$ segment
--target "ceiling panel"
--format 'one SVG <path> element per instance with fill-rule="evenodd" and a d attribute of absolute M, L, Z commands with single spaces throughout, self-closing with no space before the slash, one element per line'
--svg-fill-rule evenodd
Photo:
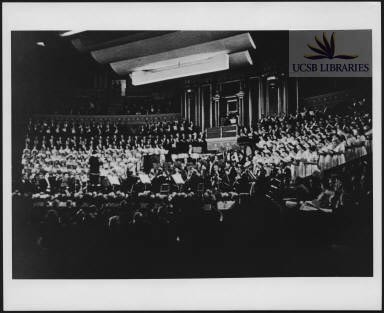
<path fill-rule="evenodd" d="M 162 35 L 173 32 L 174 31 L 88 31 L 80 35 L 71 37 L 73 45 L 81 52 L 89 52 L 94 50 L 98 50 L 108 48 L 114 46 L 125 44 L 131 42 L 145 39 Z"/>
<path fill-rule="evenodd" d="M 233 31 L 177 31 L 171 33 L 150 38 L 136 41 L 103 49 L 97 50 L 91 52 L 92 56 L 100 63 L 109 63 L 156 54 L 172 50 L 190 46 L 219 39 L 238 33 Z"/>
<path fill-rule="evenodd" d="M 249 33 L 244 33 L 222 39 L 217 40 L 173 50 L 157 54 L 111 63 L 111 66 L 116 73 L 120 75 L 126 75 L 133 71 L 144 68 L 147 69 L 152 67 L 156 68 L 160 62 L 170 60 L 188 57 L 192 57 L 204 59 L 211 54 L 229 54 L 243 50 L 254 49 L 255 45 Z"/>

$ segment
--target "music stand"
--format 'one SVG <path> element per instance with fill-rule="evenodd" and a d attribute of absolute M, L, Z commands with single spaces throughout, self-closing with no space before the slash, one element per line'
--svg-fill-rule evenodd
<path fill-rule="evenodd" d="M 204 191 L 204 184 L 202 183 L 198 183 L 197 186 L 197 193 L 198 193 L 202 194 Z"/>
<path fill-rule="evenodd" d="M 192 149 L 192 153 L 195 154 L 201 154 L 202 152 L 202 147 L 200 146 L 193 146 Z"/>
<path fill-rule="evenodd" d="M 223 201 L 218 201 L 217 203 L 217 207 L 219 211 L 224 211 L 229 210 L 233 208 L 235 204 L 235 201 L 233 200 L 225 200 Z"/>
<path fill-rule="evenodd" d="M 182 178 L 180 173 L 177 173 L 171 176 L 174 182 L 177 185 L 179 192 L 182 185 L 183 186 L 185 182 L 184 182 L 183 178 Z"/>
<path fill-rule="evenodd" d="M 170 191 L 170 185 L 166 183 L 165 183 L 161 185 L 160 188 L 160 194 L 168 194 Z"/>
<path fill-rule="evenodd" d="M 143 173 L 141 173 L 138 175 L 141 182 L 141 183 L 145 184 L 144 185 L 146 191 L 147 185 L 150 185 L 151 183 L 151 181 L 148 175 Z"/>
<path fill-rule="evenodd" d="M 120 182 L 117 176 L 115 176 L 107 175 L 107 178 L 110 185 L 111 185 L 114 191 L 115 187 L 120 185 Z"/>

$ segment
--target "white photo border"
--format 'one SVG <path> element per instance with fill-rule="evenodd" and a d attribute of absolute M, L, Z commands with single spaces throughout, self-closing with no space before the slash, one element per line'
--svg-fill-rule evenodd
<path fill-rule="evenodd" d="M 223 3 L 45 3 L 3 3 L 3 207 L 3 270 L 4 310 L 136 310 L 169 309 L 254 309 L 261 310 L 280 309 L 315 310 L 342 309 L 381 310 L 381 279 L 382 275 L 381 242 L 381 172 L 381 4 L 377 2 L 328 2 L 255 3 L 251 2 Z M 333 277 L 325 278 L 249 278 L 227 279 L 91 280 L 12 280 L 11 193 L 11 42 L 11 30 L 99 30 L 227 30 L 231 29 L 256 30 L 363 29 L 372 29 L 373 55 L 372 97 L 373 101 L 373 159 L 374 197 L 374 277 L 348 278 Z"/>

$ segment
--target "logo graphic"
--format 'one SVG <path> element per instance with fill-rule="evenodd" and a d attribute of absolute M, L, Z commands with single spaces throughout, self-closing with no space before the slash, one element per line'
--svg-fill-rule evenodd
<path fill-rule="evenodd" d="M 304 55 L 305 58 L 313 60 L 324 59 L 354 59 L 358 57 L 358 55 L 351 55 L 345 54 L 335 55 L 335 35 L 334 31 L 332 34 L 329 42 L 326 35 L 323 31 L 323 42 L 321 42 L 315 35 L 315 40 L 318 46 L 317 48 L 309 44 L 306 45 L 312 50 L 312 51 L 318 53 L 314 55 Z"/>

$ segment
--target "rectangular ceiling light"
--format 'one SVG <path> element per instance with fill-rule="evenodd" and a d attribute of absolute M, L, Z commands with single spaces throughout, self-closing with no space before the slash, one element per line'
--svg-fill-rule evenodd
<path fill-rule="evenodd" d="M 176 64 L 174 63 L 164 67 L 156 68 L 149 70 L 141 70 L 132 72 L 130 75 L 133 85 L 140 85 L 152 83 L 161 81 L 190 76 L 225 70 L 229 70 L 229 58 L 228 54 L 221 54 L 209 58 L 197 60 L 189 61 L 184 60 Z"/>
<path fill-rule="evenodd" d="M 227 51 L 217 51 L 219 52 L 202 53 L 185 56 L 176 58 L 168 59 L 152 63 L 147 64 L 143 66 L 139 67 L 133 69 L 132 72 L 139 71 L 155 71 L 164 70 L 171 67 L 186 66 L 190 64 L 195 64 L 207 60 L 211 59 L 216 56 L 221 55 L 227 54 Z"/>

